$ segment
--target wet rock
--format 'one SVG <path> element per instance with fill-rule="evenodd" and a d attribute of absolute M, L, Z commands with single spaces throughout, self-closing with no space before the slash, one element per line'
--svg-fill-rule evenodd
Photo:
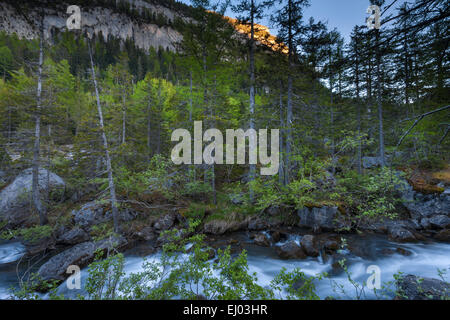
<path fill-rule="evenodd" d="M 430 278 L 421 278 L 414 275 L 407 275 L 402 277 L 396 281 L 396 285 L 398 293 L 396 299 L 405 300 L 437 300 L 448 299 L 450 296 L 450 284 L 445 282 L 441 280 Z"/>
<path fill-rule="evenodd" d="M 126 245 L 126 240 L 122 237 L 112 237 L 107 239 L 96 242 L 89 242 L 81 243 L 54 256 L 41 266 L 37 272 L 42 280 L 55 280 L 62 281 L 70 275 L 66 273 L 68 267 L 71 265 L 76 265 L 81 268 L 92 262 L 95 257 L 96 250 L 110 250 L 114 247 L 119 249 Z"/>
<path fill-rule="evenodd" d="M 403 242 L 413 242 L 417 241 L 417 240 L 413 233 L 402 226 L 396 225 L 394 226 L 389 227 L 388 232 L 389 238 L 394 241 Z"/>
<path fill-rule="evenodd" d="M 293 241 L 290 241 L 285 244 L 276 247 L 276 252 L 281 259 L 304 259 L 307 257 L 305 253 L 299 245 Z"/>
<path fill-rule="evenodd" d="M 450 242 L 450 229 L 445 229 L 440 231 L 434 236 L 436 240 Z"/>
<path fill-rule="evenodd" d="M 345 266 L 346 259 L 344 255 L 340 253 L 336 253 L 332 255 L 332 263 L 331 265 L 332 269 L 330 273 L 331 276 L 342 274 L 340 273 L 344 272 L 344 268 L 342 264 L 341 263 L 343 262 Z"/>
<path fill-rule="evenodd" d="M 84 242 L 91 240 L 90 239 L 89 235 L 82 229 L 78 227 L 76 227 L 60 235 L 57 240 L 57 243 L 67 245 L 72 245 Z"/>
<path fill-rule="evenodd" d="M 175 216 L 172 214 L 166 214 L 161 217 L 155 222 L 154 227 L 157 230 L 164 231 L 170 229 L 174 224 L 175 220 Z"/>
<path fill-rule="evenodd" d="M 318 251 L 316 240 L 314 236 L 312 235 L 306 235 L 302 237 L 300 243 L 301 247 L 305 253 L 309 256 L 315 257 L 319 256 L 319 249 Z"/>
<path fill-rule="evenodd" d="M 412 252 L 406 249 L 402 248 L 401 249 L 400 247 L 396 249 L 396 252 L 404 256 L 408 256 L 412 255 Z"/>
<path fill-rule="evenodd" d="M 270 246 L 270 242 L 267 236 L 263 233 L 260 233 L 256 235 L 254 239 L 255 244 L 261 246 L 268 247 Z"/>
<path fill-rule="evenodd" d="M 271 232 L 270 233 L 272 242 L 276 243 L 282 241 L 286 240 L 288 239 L 288 235 L 279 231 L 273 231 Z"/>
<path fill-rule="evenodd" d="M 397 247 L 399 248 L 385 248 L 381 250 L 381 252 L 383 255 L 387 255 L 400 254 L 405 256 L 409 256 L 412 255 L 412 252 L 403 248 Z"/>
<path fill-rule="evenodd" d="M 32 184 L 32 168 L 30 168 L 25 170 L 16 177 L 13 182 L 3 189 L 0 193 L 0 219 L 6 221 L 11 226 L 21 226 L 32 216 L 30 213 L 30 208 Z M 65 190 L 65 182 L 58 175 L 43 168 L 40 168 L 38 177 L 40 190 L 44 193 L 48 191 L 56 197 L 57 194 L 59 199 Z"/>
<path fill-rule="evenodd" d="M 439 229 L 444 229 L 450 227 L 450 219 L 448 216 L 444 215 L 438 215 L 431 217 L 429 220 L 429 222 L 432 228 Z"/>
<path fill-rule="evenodd" d="M 328 240 L 326 240 L 323 246 L 324 251 L 329 254 L 334 252 L 340 249 L 340 244 L 337 240 L 331 239 Z"/>

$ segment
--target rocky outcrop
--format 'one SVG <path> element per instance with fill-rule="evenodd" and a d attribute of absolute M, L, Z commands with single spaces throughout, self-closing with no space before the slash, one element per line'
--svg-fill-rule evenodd
<path fill-rule="evenodd" d="M 397 293 L 396 299 L 407 300 L 446 300 L 450 298 L 450 284 L 441 280 L 430 278 L 421 278 L 414 275 L 407 275 L 402 277 L 396 281 Z"/>
<path fill-rule="evenodd" d="M 156 25 L 145 21 L 142 17 L 136 18 L 126 13 L 116 9 L 112 2 L 108 7 L 99 3 L 96 5 L 94 1 L 92 4 L 81 7 L 81 28 L 91 36 L 94 34 L 103 36 L 105 41 L 112 37 L 124 41 L 129 40 L 133 41 L 136 46 L 147 51 L 152 47 L 156 49 L 161 47 L 167 50 L 175 51 L 177 44 L 181 41 L 182 37 L 179 32 L 170 27 Z M 31 8 L 27 13 L 26 19 L 16 6 L 2 2 L 0 5 L 0 29 L 9 34 L 15 33 L 21 38 L 32 39 L 37 37 L 38 33 L 38 26 L 40 10 L 37 8 Z M 42 7 L 44 14 L 44 35 L 46 39 L 50 39 L 55 30 L 62 31 L 67 31 L 66 21 L 70 17 L 66 12 L 69 5 L 74 4 L 66 1 L 61 1 L 57 4 L 50 0 L 48 6 L 43 2 Z M 138 13 L 146 10 L 163 15 L 169 20 L 174 21 L 175 16 L 185 19 L 182 14 L 166 7 L 154 4 L 141 0 L 136 0 L 132 2 Z"/>
<path fill-rule="evenodd" d="M 282 245 L 275 248 L 276 252 L 281 259 L 304 259 L 307 257 L 305 253 L 299 245 L 294 241 L 290 241 Z"/>
<path fill-rule="evenodd" d="M 346 225 L 342 219 L 338 209 L 338 207 L 331 207 L 326 206 L 322 207 L 304 208 L 298 210 L 298 215 L 300 219 L 299 223 L 299 227 L 304 227 L 312 229 L 315 231 L 321 230 L 324 231 L 330 231 L 335 230 L 346 227 Z"/>
<path fill-rule="evenodd" d="M 6 221 L 11 226 L 17 226 L 23 224 L 26 220 L 30 218 L 30 206 L 32 186 L 32 168 L 30 168 L 25 170 L 15 178 L 13 182 L 3 189 L 0 193 L 0 219 Z M 52 172 L 50 172 L 43 168 L 39 169 L 39 183 L 40 191 L 45 193 L 49 191 L 52 194 L 63 194 L 65 187 L 65 183 L 62 178 Z"/>
<path fill-rule="evenodd" d="M 81 268 L 87 265 L 94 260 L 96 251 L 99 250 L 111 250 L 114 248 L 120 249 L 126 245 L 126 240 L 122 237 L 114 237 L 96 242 L 86 242 L 78 244 L 54 256 L 41 266 L 37 272 L 42 281 L 53 280 L 62 281 L 70 275 L 66 273 L 68 267 L 71 265 L 76 265 Z"/>
<path fill-rule="evenodd" d="M 412 185 L 407 185 L 402 191 L 402 197 L 403 205 L 407 208 L 411 215 L 411 217 L 417 221 L 422 223 L 422 220 L 428 218 L 439 215 L 450 215 L 450 194 L 446 192 L 429 194 L 423 194 L 419 192 L 414 191 Z M 428 225 L 423 226 L 426 228 Z"/>

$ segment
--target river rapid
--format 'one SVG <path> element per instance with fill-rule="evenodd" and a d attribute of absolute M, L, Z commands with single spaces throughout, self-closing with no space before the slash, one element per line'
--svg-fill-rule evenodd
<path fill-rule="evenodd" d="M 402 244 L 391 242 L 385 236 L 371 235 L 344 235 L 349 245 L 357 250 L 345 250 L 341 253 L 346 258 L 349 271 L 353 280 L 360 284 L 368 280 L 371 274 L 367 268 L 374 265 L 380 269 L 380 279 L 382 283 L 392 281 L 395 274 L 399 272 L 426 277 L 438 278 L 438 270 L 447 270 L 446 281 L 450 279 L 450 243 L 431 242 Z M 333 267 L 332 260 L 322 256 L 300 260 L 280 260 L 275 251 L 274 246 L 283 244 L 277 243 L 271 247 L 261 247 L 254 244 L 247 233 L 243 232 L 233 234 L 218 240 L 223 242 L 227 239 L 237 240 L 242 248 L 248 252 L 248 261 L 250 272 L 256 272 L 259 285 L 268 286 L 270 282 L 283 267 L 289 271 L 299 267 L 307 275 L 313 276 L 325 272 L 330 275 L 326 278 L 316 282 L 316 293 L 323 299 L 330 296 L 346 299 L 355 299 L 360 295 L 352 284 L 348 281 L 346 273 L 336 271 Z M 0 299 L 9 299 L 11 293 L 10 288 L 18 286 L 18 276 L 30 262 L 23 258 L 26 249 L 20 242 L 1 242 L 0 247 Z M 125 252 L 125 264 L 124 271 L 128 274 L 141 271 L 144 258 L 148 261 L 159 261 L 160 253 L 145 254 L 147 244 L 141 244 Z M 66 283 L 62 283 L 58 289 L 58 294 L 63 294 L 68 298 L 75 298 L 79 294 L 83 294 L 85 290 L 69 290 Z M 365 290 L 365 294 L 360 297 L 366 299 L 376 299 L 377 297 L 372 290 Z M 88 275 L 87 268 L 84 268 L 81 273 L 81 283 L 84 284 Z M 288 240 L 293 240 L 297 242 L 301 239 L 301 235 L 290 235 Z M 411 253 L 408 255 L 403 255 L 395 251 L 398 247 Z M 17 263 L 21 261 L 21 267 L 17 268 Z M 45 260 L 36 263 L 36 267 Z M 42 295 L 44 299 L 48 295 Z"/>

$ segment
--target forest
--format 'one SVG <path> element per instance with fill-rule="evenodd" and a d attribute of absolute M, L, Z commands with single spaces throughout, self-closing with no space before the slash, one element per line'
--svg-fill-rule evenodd
<path fill-rule="evenodd" d="M 354 26 L 348 42 L 338 29 L 332 29 L 323 21 L 305 17 L 305 11 L 315 0 L 192 0 L 188 4 L 175 1 L 70 1 L 85 11 L 106 10 L 142 26 L 149 24 L 181 35 L 172 48 L 139 48 L 133 38 L 121 39 L 94 32 L 83 26 L 78 30 L 58 29 L 46 30 L 46 14 L 61 5 L 66 18 L 66 2 L 38 0 L 18 2 L 2 0 L 0 9 L 13 8 L 24 22 L 31 11 L 36 36 L 26 38 L 0 29 L 0 247 L 17 246 L 23 251 L 20 260 L 0 256 L 0 299 L 66 298 L 103 299 L 319 299 L 333 297 L 337 299 L 450 299 L 450 285 L 444 275 L 450 268 L 450 185 L 449 26 L 450 4 L 444 0 L 371 0 L 366 3 L 381 8 L 380 28 L 369 28 L 363 20 L 371 15 L 360 12 L 362 24 Z M 187 129 L 194 138 L 194 122 L 201 121 L 204 130 L 215 128 L 224 133 L 230 129 L 279 129 L 279 165 L 276 175 L 261 175 L 262 164 L 231 164 L 225 163 L 175 164 L 170 156 L 176 143 L 171 134 L 177 129 Z M 83 289 L 68 290 L 69 265 L 81 267 Z M 383 283 L 379 288 L 367 282 L 366 265 L 380 265 Z M 127 273 L 125 262 L 137 257 L 152 257 L 136 275 Z M 285 263 L 264 285 L 252 272 L 278 266 L 275 260 Z M 262 24 L 264 18 L 277 33 L 272 35 Z M 422 267 L 425 252 L 435 258 Z M 399 270 L 385 271 L 389 264 L 399 266 Z M 304 261 L 313 261 L 317 266 L 309 269 Z M 357 270 L 358 263 L 365 267 L 361 274 Z M 6 276 L 18 268 L 18 275 Z M 232 11 L 233 19 L 224 16 Z"/>

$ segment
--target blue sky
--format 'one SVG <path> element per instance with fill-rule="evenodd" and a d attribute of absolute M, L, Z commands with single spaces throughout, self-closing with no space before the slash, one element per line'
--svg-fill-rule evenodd
<path fill-rule="evenodd" d="M 305 9 L 305 22 L 312 16 L 316 20 L 327 21 L 329 29 L 337 28 L 348 42 L 351 31 L 355 25 L 364 25 L 367 15 L 366 10 L 371 2 L 368 0 L 310 0 L 311 6 Z M 267 18 L 261 23 L 270 27 L 270 24 Z M 230 11 L 226 14 L 233 17 L 235 16 L 233 12 Z M 178 0 L 189 4 L 190 4 L 190 0 Z M 276 30 L 272 30 L 272 33 L 276 34 Z M 385 1 L 388 4 L 392 1 Z M 399 1 L 401 4 L 403 1 Z"/>

